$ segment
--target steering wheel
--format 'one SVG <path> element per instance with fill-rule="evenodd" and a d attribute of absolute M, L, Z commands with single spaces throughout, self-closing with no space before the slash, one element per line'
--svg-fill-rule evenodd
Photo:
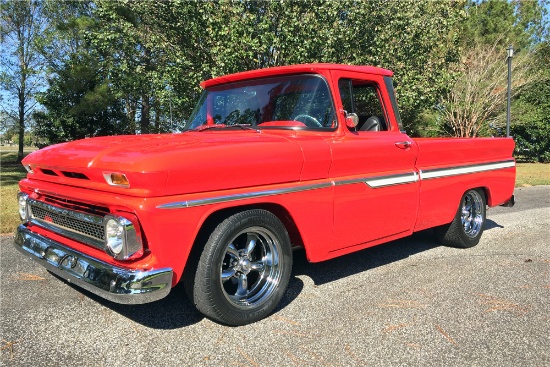
<path fill-rule="evenodd" d="M 322 127 L 322 124 L 315 118 L 309 115 L 305 114 L 299 114 L 293 118 L 293 120 L 301 122 L 305 124 L 306 126 L 311 127 Z"/>

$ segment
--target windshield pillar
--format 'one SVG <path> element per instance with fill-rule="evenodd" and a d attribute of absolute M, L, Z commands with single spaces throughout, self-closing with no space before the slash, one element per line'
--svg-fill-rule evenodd
<path fill-rule="evenodd" d="M 206 125 L 209 126 L 213 125 L 215 124 L 213 114 L 213 99 L 214 97 L 212 93 L 208 93 L 207 96 L 207 102 L 206 100 L 207 108 L 207 114 Z"/>

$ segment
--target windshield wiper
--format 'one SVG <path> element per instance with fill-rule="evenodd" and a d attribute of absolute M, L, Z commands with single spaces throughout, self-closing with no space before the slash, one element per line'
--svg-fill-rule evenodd
<path fill-rule="evenodd" d="M 200 132 L 211 129 L 220 128 L 224 128 L 227 126 L 224 124 L 213 124 L 211 125 L 201 125 L 191 130 L 191 131 L 195 131 Z"/>
<path fill-rule="evenodd" d="M 234 126 L 236 126 L 244 130 L 252 130 L 258 132 L 260 132 L 260 130 L 256 128 L 252 127 L 252 125 L 250 124 L 235 124 L 233 125 L 229 125 L 229 127 Z"/>
<path fill-rule="evenodd" d="M 196 131 L 200 132 L 211 129 L 220 128 L 226 128 L 237 127 L 242 129 L 243 130 L 250 130 L 258 132 L 260 132 L 260 130 L 256 128 L 254 128 L 249 124 L 235 124 L 231 125 L 221 124 L 216 124 L 212 125 L 202 125 L 192 130 L 192 131 Z"/>

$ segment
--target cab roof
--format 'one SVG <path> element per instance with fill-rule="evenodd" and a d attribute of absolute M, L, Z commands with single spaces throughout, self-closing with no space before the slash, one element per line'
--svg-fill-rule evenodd
<path fill-rule="evenodd" d="M 320 73 L 321 71 L 338 70 L 386 76 L 392 76 L 393 72 L 389 70 L 372 66 L 358 66 L 338 64 L 320 63 L 314 64 L 304 64 L 267 68 L 242 72 L 219 77 L 207 80 L 200 83 L 201 87 L 206 88 L 217 85 L 241 81 L 253 79 L 257 79 L 272 76 L 307 73 Z"/>

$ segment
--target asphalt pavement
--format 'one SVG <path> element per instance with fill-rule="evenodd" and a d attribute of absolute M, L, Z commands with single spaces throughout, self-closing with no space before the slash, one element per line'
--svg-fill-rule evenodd
<path fill-rule="evenodd" d="M 516 207 L 489 209 L 485 232 L 478 246 L 466 250 L 438 246 L 429 231 L 323 263 L 308 264 L 300 252 L 295 253 L 295 264 L 289 288 L 281 304 L 270 317 L 254 324 L 241 327 L 222 326 L 201 316 L 188 301 L 182 287 L 175 287 L 167 298 L 151 304 L 128 306 L 111 303 L 62 281 L 16 251 L 10 236 L 2 236 L 0 246 L 0 365 L 16 366 L 316 366 L 548 366 L 550 360 L 550 185 L 516 189 Z"/>

